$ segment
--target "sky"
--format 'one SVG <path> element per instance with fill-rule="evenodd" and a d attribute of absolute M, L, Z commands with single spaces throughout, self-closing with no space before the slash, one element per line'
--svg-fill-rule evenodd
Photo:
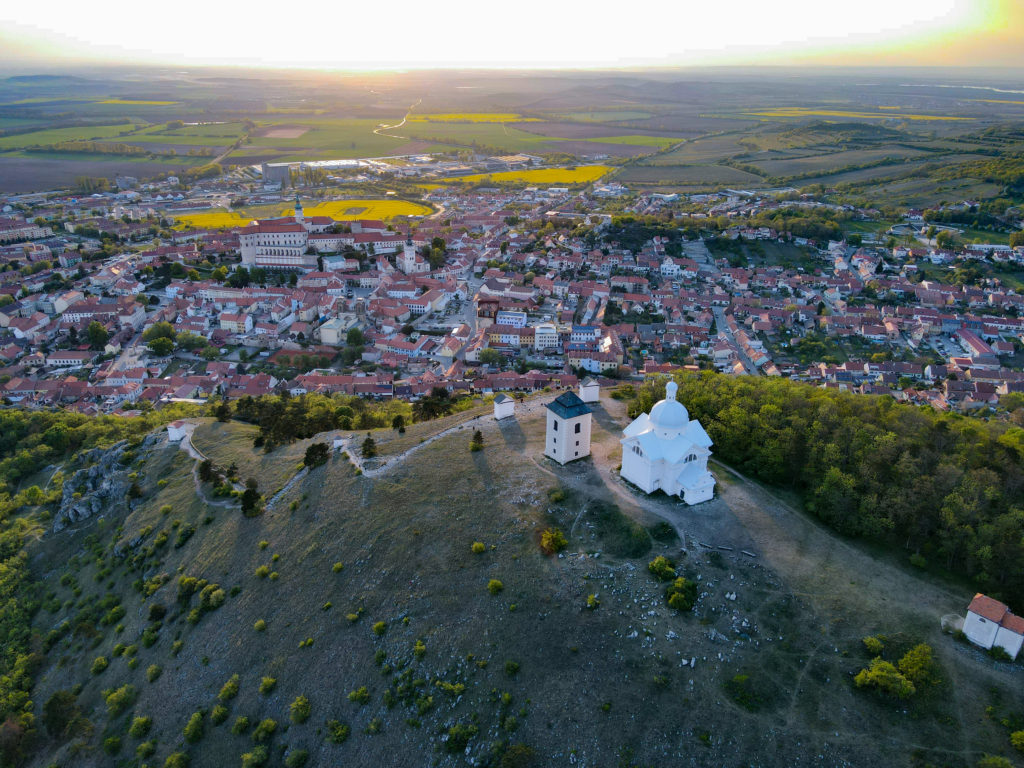
<path fill-rule="evenodd" d="M 651 0 L 637 4 L 599 0 L 519 0 L 510 4 L 473 0 L 390 0 L 384 3 L 309 0 L 291 5 L 260 0 L 228 4 L 218 0 L 182 0 L 156 6 L 118 0 L 87 3 L 77 0 L 0 3 L 0 61 L 28 66 L 85 63 L 255 66 L 366 70 L 430 68 L 594 68 L 771 64 L 782 65 L 1024 66 L 1024 0 L 727 0 Z"/>

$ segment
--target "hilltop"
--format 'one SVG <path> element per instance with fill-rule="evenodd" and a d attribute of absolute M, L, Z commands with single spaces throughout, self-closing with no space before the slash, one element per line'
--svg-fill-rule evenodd
<path fill-rule="evenodd" d="M 966 592 L 944 587 L 840 539 L 759 485 L 717 465 L 719 497 L 692 509 L 662 497 L 643 497 L 617 479 L 619 429 L 627 420 L 623 403 L 603 397 L 595 416 L 593 458 L 561 468 L 543 458 L 543 395 L 520 406 L 517 420 L 498 424 L 482 408 L 398 431 L 374 430 L 380 456 L 355 463 L 339 453 L 315 469 L 299 469 L 307 445 L 344 434 L 357 446 L 366 432 L 324 434 L 266 453 L 252 447 L 255 427 L 197 418 L 191 444 L 220 467 L 236 464 L 240 481 L 254 477 L 268 502 L 261 516 L 244 517 L 232 500 L 216 498 L 197 475 L 197 461 L 158 429 L 111 468 L 109 481 L 137 484 L 137 499 L 109 502 L 96 514 L 44 535 L 30 547 L 30 566 L 46 593 L 34 626 L 46 639 L 33 693 L 41 742 L 31 766 L 164 765 L 170 754 L 188 755 L 190 766 L 264 765 L 323 765 L 428 765 L 828 765 L 974 765 L 983 753 L 1009 753 L 1007 732 L 998 719 L 1023 710 L 1018 667 L 1002 665 L 940 633 L 938 617 L 963 610 Z M 871 660 L 861 638 L 884 635 L 885 657 L 895 659 L 921 641 L 935 648 L 936 677 L 911 700 L 896 702 L 855 687 L 851 678 Z M 676 562 L 676 572 L 698 586 L 693 612 L 672 611 L 647 564 L 659 554 Z M 545 554 L 543 532 L 558 529 L 567 537 L 565 550 Z M 484 449 L 469 451 L 474 429 L 483 433 Z M 79 469 L 109 454 L 77 457 Z"/>

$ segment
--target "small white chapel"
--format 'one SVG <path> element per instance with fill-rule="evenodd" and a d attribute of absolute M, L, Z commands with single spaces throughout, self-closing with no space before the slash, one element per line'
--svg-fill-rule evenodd
<path fill-rule="evenodd" d="M 642 413 L 623 431 L 621 476 L 647 493 L 660 489 L 667 494 L 680 496 L 686 504 L 692 505 L 713 499 L 715 480 L 707 467 L 712 441 L 699 422 L 690 419 L 687 409 L 675 399 L 678 387 L 674 381 L 669 381 L 666 387 L 666 397 L 654 405 L 649 414 Z"/>

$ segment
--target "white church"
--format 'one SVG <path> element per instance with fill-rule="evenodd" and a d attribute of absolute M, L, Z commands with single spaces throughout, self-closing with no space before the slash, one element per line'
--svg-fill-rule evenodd
<path fill-rule="evenodd" d="M 690 419 L 687 409 L 676 400 L 677 384 L 671 380 L 666 387 L 666 397 L 654 405 L 649 414 L 641 414 L 623 431 L 621 476 L 647 493 L 662 489 L 666 494 L 680 496 L 686 504 L 692 505 L 713 499 L 715 480 L 707 467 L 712 441 L 699 422 Z"/>

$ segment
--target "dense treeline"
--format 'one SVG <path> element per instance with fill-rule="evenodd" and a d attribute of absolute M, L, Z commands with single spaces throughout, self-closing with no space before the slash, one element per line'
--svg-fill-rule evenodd
<path fill-rule="evenodd" d="M 931 561 L 967 577 L 984 590 L 1024 611 L 1024 428 L 897 404 L 891 398 L 854 395 L 783 380 L 725 376 L 707 373 L 678 375 L 679 400 L 702 422 L 714 442 L 715 455 L 745 473 L 769 483 L 798 490 L 810 512 L 841 533 L 905 550 L 919 566 Z M 664 380 L 641 386 L 629 410 L 634 416 L 664 396 Z"/>
<path fill-rule="evenodd" d="M 60 463 L 80 450 L 112 444 L 120 440 L 137 438 L 160 424 L 191 413 L 194 406 L 177 406 L 135 418 L 107 417 L 96 418 L 62 411 L 23 411 L 11 409 L 0 410 L 0 723 L 0 764 L 13 764 L 35 727 L 30 694 L 33 673 L 40 660 L 32 634 L 31 621 L 39 603 L 29 572 L 25 541 L 39 532 L 39 521 L 35 511 L 59 500 L 62 488 L 61 472 L 45 473 L 51 479 L 44 489 L 35 484 L 19 489 L 23 481 Z"/>

